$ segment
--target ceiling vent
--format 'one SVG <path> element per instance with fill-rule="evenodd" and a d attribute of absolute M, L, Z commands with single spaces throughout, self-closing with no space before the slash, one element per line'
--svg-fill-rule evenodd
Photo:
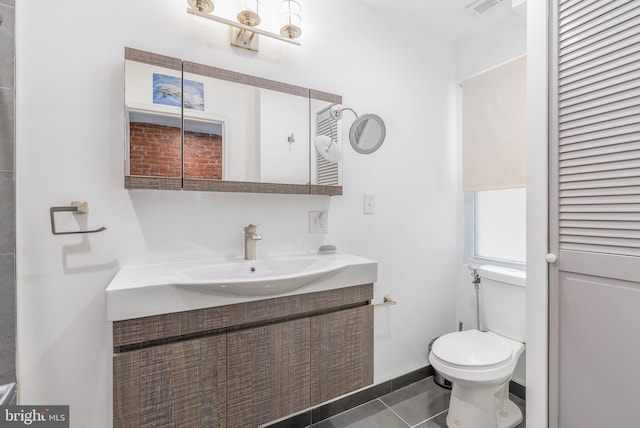
<path fill-rule="evenodd" d="M 466 10 L 475 15 L 481 15 L 486 13 L 493 9 L 497 6 L 501 4 L 503 0 L 477 0 L 472 2 L 466 6 Z"/>

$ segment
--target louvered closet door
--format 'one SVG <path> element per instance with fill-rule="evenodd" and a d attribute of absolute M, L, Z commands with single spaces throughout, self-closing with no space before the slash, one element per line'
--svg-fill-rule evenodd
<path fill-rule="evenodd" d="M 550 250 L 558 256 L 558 262 L 550 266 L 550 314 L 549 407 L 551 428 L 640 427 L 640 315 L 640 0 L 552 0 L 550 67 Z"/>

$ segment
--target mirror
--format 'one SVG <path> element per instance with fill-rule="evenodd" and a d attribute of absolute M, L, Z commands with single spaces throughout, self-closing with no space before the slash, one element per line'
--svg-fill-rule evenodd
<path fill-rule="evenodd" d="M 125 121 L 126 125 L 125 142 L 126 151 L 125 162 L 125 188 L 137 188 L 180 189 L 182 185 L 182 140 L 181 136 L 182 72 L 181 60 L 126 48 L 125 53 Z"/>
<path fill-rule="evenodd" d="M 125 111 L 126 133 L 125 188 L 248 192 L 257 193 L 341 194 L 341 165 L 325 165 L 317 159 L 311 136 L 328 135 L 341 148 L 342 131 L 335 120 L 327 120 L 329 107 L 342 101 L 340 96 L 147 52 L 125 48 Z"/>
<path fill-rule="evenodd" d="M 386 132 L 386 128 L 384 122 L 381 117 L 375 114 L 365 114 L 358 117 L 353 123 L 350 129 L 349 138 L 350 143 L 353 149 L 359 153 L 364 154 L 369 154 L 377 150 L 382 144 L 385 138 Z"/>
<path fill-rule="evenodd" d="M 342 183 L 342 162 L 340 162 L 342 155 L 342 124 L 337 118 L 331 115 L 331 108 L 341 103 L 341 97 L 312 90 L 310 101 L 310 118 L 312 139 L 311 176 L 311 185 L 330 193 L 332 187 L 339 187 Z"/>
<path fill-rule="evenodd" d="M 309 93 L 307 89 L 207 66 L 184 61 L 184 83 L 191 81 L 202 83 L 202 92 L 198 96 L 203 102 L 195 109 L 188 109 L 185 99 L 185 157 L 184 180 L 218 180 L 230 182 L 272 183 L 307 186 L 309 182 Z M 195 123 L 208 130 L 216 129 L 219 147 L 212 152 L 217 155 L 215 176 L 201 174 L 201 166 L 197 161 L 201 159 L 211 159 L 211 149 L 190 150 L 191 154 L 187 156 L 187 123 Z M 186 182 L 184 186 L 210 187 L 206 183 Z M 196 161 L 192 167 L 191 160 Z"/>

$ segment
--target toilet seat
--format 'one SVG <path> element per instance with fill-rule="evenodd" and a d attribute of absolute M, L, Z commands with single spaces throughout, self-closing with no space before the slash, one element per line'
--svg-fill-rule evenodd
<path fill-rule="evenodd" d="M 450 366 L 462 369 L 471 370 L 485 370 L 501 366 L 508 362 L 512 357 L 512 347 L 508 340 L 504 339 L 497 335 L 475 330 L 469 330 L 446 334 L 438 339 L 433 345 L 432 352 L 440 361 Z"/>
<path fill-rule="evenodd" d="M 439 338 L 434 343 L 428 359 L 434 368 L 453 383 L 468 382 L 472 384 L 482 383 L 487 384 L 498 384 L 510 379 L 520 356 L 524 350 L 524 343 L 515 341 L 491 331 L 485 332 L 474 330 L 450 333 Z M 485 352 L 477 353 L 470 345 L 478 342 L 482 348 L 489 348 L 489 344 L 497 347 L 493 350 L 485 349 Z M 447 349 L 450 342 L 460 347 L 455 351 Z M 503 347 L 506 343 L 508 350 Z"/>

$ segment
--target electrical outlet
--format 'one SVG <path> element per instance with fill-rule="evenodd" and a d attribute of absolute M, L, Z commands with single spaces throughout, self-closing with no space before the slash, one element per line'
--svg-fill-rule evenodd
<path fill-rule="evenodd" d="M 309 211 L 309 233 L 328 233 L 328 211 Z"/>

